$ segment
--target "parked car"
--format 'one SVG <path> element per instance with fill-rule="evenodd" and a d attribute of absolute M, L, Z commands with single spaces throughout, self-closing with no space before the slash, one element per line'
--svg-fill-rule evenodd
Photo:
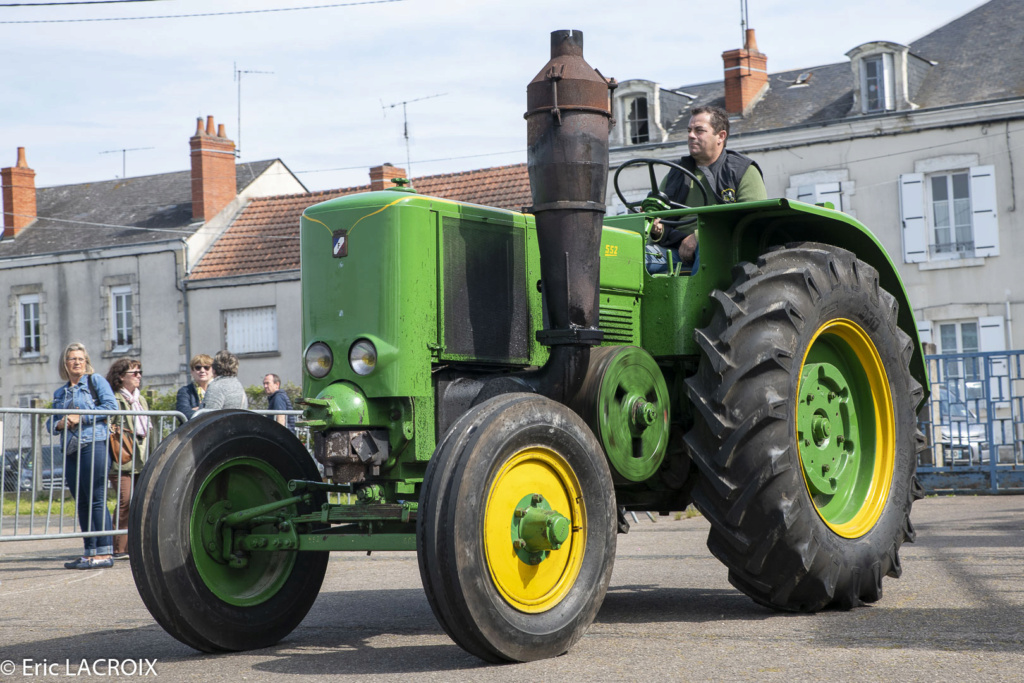
<path fill-rule="evenodd" d="M 3 457 L 3 491 L 8 492 L 31 490 L 31 482 L 28 489 L 24 489 L 24 483 L 26 479 L 25 474 L 27 471 L 30 475 L 32 470 L 27 464 L 23 464 L 21 452 L 17 449 L 4 450 Z"/>
<path fill-rule="evenodd" d="M 933 423 L 937 428 L 938 442 L 944 447 L 948 464 L 957 465 L 975 465 L 987 463 L 989 456 L 989 440 L 987 434 L 987 427 L 959 396 L 953 387 L 939 385 L 937 389 L 937 412 L 932 415 Z"/>
<path fill-rule="evenodd" d="M 3 464 L 3 491 L 12 492 L 16 491 L 29 492 L 33 490 L 34 480 L 34 462 L 29 451 L 22 449 L 9 449 L 4 451 Z M 40 491 L 59 490 L 64 487 L 64 479 L 62 462 L 58 446 L 46 446 L 41 449 L 40 456 L 41 466 L 39 486 Z"/>

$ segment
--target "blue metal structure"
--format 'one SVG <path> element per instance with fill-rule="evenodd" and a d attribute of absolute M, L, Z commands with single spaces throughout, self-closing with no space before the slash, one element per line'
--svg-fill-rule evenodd
<path fill-rule="evenodd" d="M 926 356 L 931 383 L 931 396 L 921 415 L 921 427 L 928 447 L 918 455 L 918 479 L 927 492 L 1024 493 L 1024 350 L 994 352 L 934 355 Z"/>

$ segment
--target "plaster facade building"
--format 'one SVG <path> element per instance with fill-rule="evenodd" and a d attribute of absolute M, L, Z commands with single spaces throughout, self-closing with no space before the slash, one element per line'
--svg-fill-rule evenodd
<path fill-rule="evenodd" d="M 1016 185 L 1024 170 L 1024 7 L 1018 0 L 991 0 L 906 46 L 881 40 L 847 48 L 844 61 L 771 74 L 750 29 L 744 47 L 723 53 L 723 80 L 668 89 L 647 80 L 625 80 L 615 94 L 616 128 L 613 132 L 612 169 L 632 157 L 652 157 L 674 161 L 687 154 L 686 131 L 691 107 L 710 104 L 725 108 L 730 115 L 729 147 L 753 156 L 763 170 L 769 197 L 785 197 L 811 203 L 829 202 L 866 225 L 885 246 L 905 282 L 923 341 L 934 343 L 939 354 L 1021 348 L 1024 343 L 1024 215 Z M 646 170 L 622 179 L 629 202 L 647 196 Z M 609 213 L 625 211 L 609 184 Z M 647 121 L 638 120 L 638 112 L 647 112 Z"/>
<path fill-rule="evenodd" d="M 96 371 L 104 374 L 114 360 L 125 356 L 142 360 L 145 387 L 166 391 L 186 382 L 189 316 L 182 280 L 251 198 L 305 190 L 280 160 L 235 164 L 234 144 L 209 116 L 190 139 L 191 171 L 36 189 L 24 148 L 19 148 L 16 165 L 3 170 L 4 230 L 0 244 L 0 295 L 6 303 L 6 329 L 0 349 L 0 405 L 27 407 L 36 398 L 47 402 L 60 382 L 58 364 L 64 347 L 73 340 L 86 344 Z"/>

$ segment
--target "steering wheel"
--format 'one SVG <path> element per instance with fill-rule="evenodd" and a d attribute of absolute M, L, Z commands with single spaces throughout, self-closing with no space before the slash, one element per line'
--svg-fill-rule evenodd
<path fill-rule="evenodd" d="M 707 192 L 703 184 L 694 173 L 676 163 L 659 159 L 647 158 L 638 158 L 627 161 L 616 170 L 613 179 L 613 184 L 616 194 L 625 207 L 632 213 L 643 213 L 642 205 L 649 199 L 656 199 L 671 208 L 684 209 L 691 207 L 671 200 L 665 193 L 660 190 L 654 170 L 655 165 L 662 165 L 679 171 L 689 178 L 700 191 L 703 197 L 704 205 L 709 205 Z M 630 202 L 626 200 L 619 186 L 619 174 L 628 167 L 642 165 L 647 167 L 650 180 L 651 191 L 644 200 Z M 686 220 L 678 221 L 667 221 L 663 219 L 662 222 L 668 225 L 690 222 Z"/>

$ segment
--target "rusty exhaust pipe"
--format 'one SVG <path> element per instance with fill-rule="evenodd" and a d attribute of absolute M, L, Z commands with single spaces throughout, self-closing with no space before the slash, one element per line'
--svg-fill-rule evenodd
<path fill-rule="evenodd" d="M 542 288 L 549 326 L 537 333 L 538 341 L 552 348 L 547 364 L 537 370 L 505 376 L 487 382 L 473 403 L 510 391 L 532 391 L 564 403 L 574 398 L 588 370 L 590 348 L 603 338 L 599 323 L 600 242 L 608 169 L 608 142 L 611 124 L 610 90 L 616 86 L 614 80 L 607 80 L 583 60 L 583 34 L 579 31 L 559 30 L 551 33 L 551 59 L 527 87 L 528 164 L 533 203 L 529 211 L 535 215 L 541 263 Z"/>

